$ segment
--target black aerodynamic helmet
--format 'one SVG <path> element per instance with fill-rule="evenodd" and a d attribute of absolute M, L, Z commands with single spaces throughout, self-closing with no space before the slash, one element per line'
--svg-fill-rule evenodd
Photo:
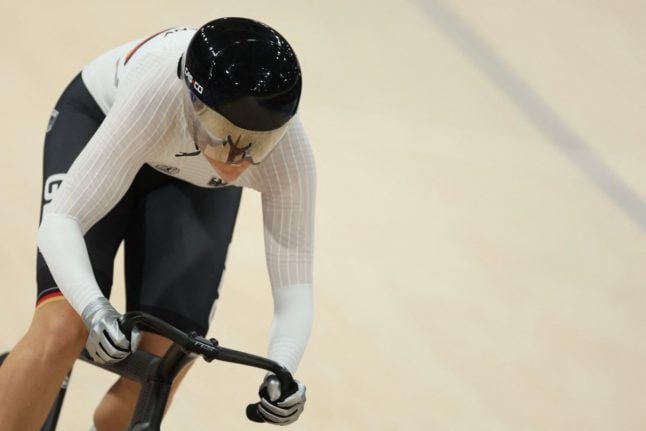
<path fill-rule="evenodd" d="M 272 151 L 286 131 L 288 121 L 296 114 L 300 98 L 302 83 L 300 65 L 289 43 L 275 30 L 260 22 L 244 18 L 221 18 L 210 22 L 201 27 L 192 38 L 182 59 L 181 69 L 184 80 L 190 90 L 192 104 L 201 126 L 210 135 L 210 144 L 201 150 L 210 158 L 233 164 L 248 160 L 258 164 Z"/>
<path fill-rule="evenodd" d="M 301 70 L 296 56 L 288 42 L 275 30 L 261 22 L 244 18 L 222 18 L 211 21 L 200 28 L 189 43 L 184 60 L 184 79 L 194 95 L 208 107 L 222 115 L 239 127 L 250 130 L 265 131 L 277 129 L 287 122 L 297 111 L 301 92 Z"/>

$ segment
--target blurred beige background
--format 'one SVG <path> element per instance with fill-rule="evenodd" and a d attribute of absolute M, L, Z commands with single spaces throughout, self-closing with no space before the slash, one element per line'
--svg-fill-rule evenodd
<path fill-rule="evenodd" d="M 646 5 L 638 0 L 549 0 L 287 1 L 124 1 L 1 1 L 3 22 L 0 117 L 0 275 L 0 350 L 10 349 L 27 327 L 34 301 L 34 254 L 41 176 L 41 145 L 49 113 L 62 89 L 84 64 L 107 48 L 176 25 L 198 26 L 215 16 L 248 16 L 270 23 L 288 38 L 298 53 L 304 70 L 305 87 L 301 113 L 315 149 L 319 173 L 316 264 L 316 321 L 311 343 L 297 375 L 308 385 L 309 404 L 295 430 L 646 430 L 646 289 L 646 209 L 646 121 Z M 212 334 L 225 345 L 263 354 L 272 309 L 262 247 L 259 195 L 246 193 Z M 165 430 L 261 429 L 244 418 L 244 405 L 254 399 L 261 371 L 201 361 L 190 374 L 165 422 Z M 75 370 L 59 429 L 72 431 L 89 429 L 92 409 L 113 377 L 81 363 Z M 120 274 L 113 301 L 123 306 Z"/>

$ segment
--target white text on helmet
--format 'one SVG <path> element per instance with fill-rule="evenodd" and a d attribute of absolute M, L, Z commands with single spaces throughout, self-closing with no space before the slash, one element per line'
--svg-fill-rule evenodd
<path fill-rule="evenodd" d="M 196 91 L 200 94 L 203 94 L 203 87 L 195 80 L 187 67 L 185 67 L 185 74 L 188 80 Z"/>

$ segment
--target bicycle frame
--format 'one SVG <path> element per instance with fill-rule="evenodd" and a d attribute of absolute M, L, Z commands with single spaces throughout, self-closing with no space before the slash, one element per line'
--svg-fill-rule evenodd
<path fill-rule="evenodd" d="M 137 326 L 141 329 L 148 329 L 172 340 L 173 344 L 163 358 L 143 351 L 136 351 L 124 360 L 113 364 L 101 365 L 94 362 L 85 350 L 78 359 L 98 367 L 136 381 L 142 385 L 135 411 L 127 431 L 159 431 L 173 381 L 185 366 L 200 355 L 209 362 L 215 359 L 263 369 L 275 373 L 281 383 L 281 388 L 288 388 L 283 393 L 287 396 L 296 386 L 289 371 L 274 361 L 247 353 L 221 347 L 216 339 L 206 339 L 194 333 L 186 333 L 148 314 L 139 312 L 130 312 L 123 316 L 120 323 L 123 332 L 129 334 L 133 327 Z M 70 375 L 69 373 L 61 387 L 59 394 L 41 431 L 55 431 Z M 247 406 L 247 416 L 251 421 L 262 422 L 262 418 L 257 411 L 257 404 Z M 4 354 L 0 359 L 0 365 L 4 358 Z"/>

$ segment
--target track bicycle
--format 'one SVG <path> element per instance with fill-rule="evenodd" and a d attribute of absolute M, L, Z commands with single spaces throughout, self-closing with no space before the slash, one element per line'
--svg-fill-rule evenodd
<path fill-rule="evenodd" d="M 208 362 L 215 360 L 229 362 L 262 369 L 273 372 L 279 380 L 284 394 L 281 401 L 296 390 L 296 383 L 288 370 L 276 362 L 266 358 L 220 346 L 216 338 L 206 339 L 193 332 L 187 333 L 180 330 L 160 319 L 146 313 L 134 311 L 126 313 L 120 320 L 120 325 L 124 333 L 129 334 L 134 327 L 149 330 L 170 339 L 173 343 L 165 355 L 160 357 L 138 349 L 125 359 L 114 364 L 96 364 L 85 350 L 79 356 L 80 360 L 140 383 L 141 388 L 133 417 L 126 431 L 159 431 L 173 380 L 187 364 L 200 355 Z M 41 431 L 55 431 L 65 396 L 71 371 L 64 380 Z M 258 403 L 247 405 L 246 414 L 249 419 L 255 422 L 265 422 L 258 410 Z M 8 353 L 3 353 L 0 357 L 1 365 Z"/>

